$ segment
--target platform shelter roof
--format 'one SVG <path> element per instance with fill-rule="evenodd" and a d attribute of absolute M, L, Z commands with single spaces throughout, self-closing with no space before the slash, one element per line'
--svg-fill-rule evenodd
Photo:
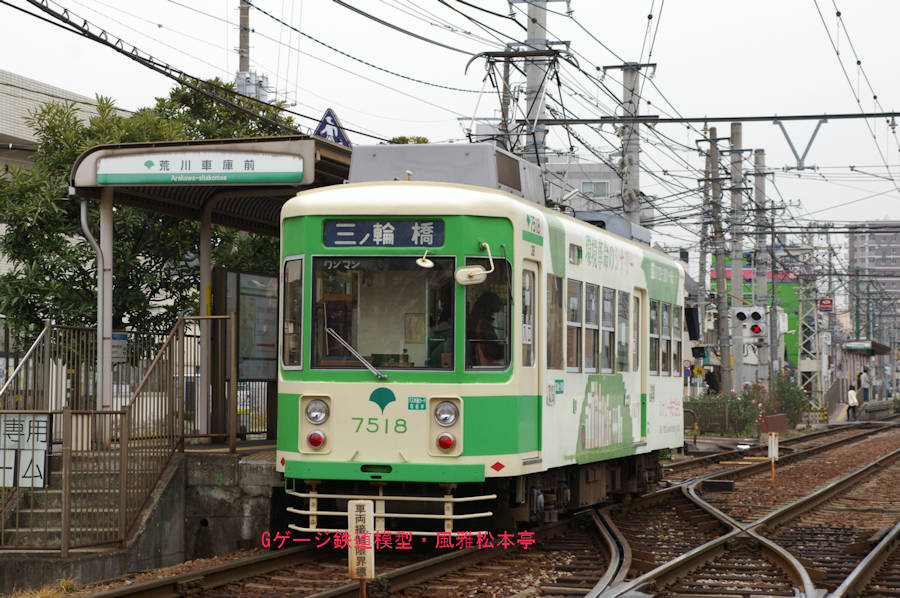
<path fill-rule="evenodd" d="M 102 188 L 114 188 L 115 204 L 128 206 L 200 221 L 204 206 L 211 205 L 211 222 L 241 230 L 275 236 L 279 235 L 279 219 L 282 204 L 302 189 L 343 183 L 348 178 L 351 149 L 317 137 L 293 136 L 101 145 L 88 149 L 74 163 L 70 177 L 71 194 L 99 200 Z"/>

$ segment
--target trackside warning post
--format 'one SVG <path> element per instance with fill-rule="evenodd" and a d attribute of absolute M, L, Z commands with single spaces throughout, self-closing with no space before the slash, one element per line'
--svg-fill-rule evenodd
<path fill-rule="evenodd" d="M 779 455 L 779 437 L 778 432 L 769 432 L 768 441 L 768 457 L 771 462 L 771 479 L 772 487 L 775 487 L 775 463 L 778 459 Z"/>
<path fill-rule="evenodd" d="M 374 578 L 374 547 L 371 540 L 374 527 L 374 505 L 372 500 L 350 500 L 348 504 L 348 531 L 351 540 L 356 540 L 348 543 L 348 556 L 349 578 L 361 580 L 360 595 L 364 598 L 366 594 L 366 580 Z"/>

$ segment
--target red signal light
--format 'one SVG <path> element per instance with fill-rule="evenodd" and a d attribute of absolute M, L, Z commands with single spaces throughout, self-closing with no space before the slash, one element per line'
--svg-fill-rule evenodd
<path fill-rule="evenodd" d="M 307 437 L 308 444 L 314 448 L 318 448 L 324 444 L 325 440 L 325 436 L 321 431 L 316 430 L 309 433 Z"/>
<path fill-rule="evenodd" d="M 750 326 L 750 329 L 751 333 L 756 334 L 761 334 L 762 332 L 762 327 L 758 324 L 754 324 Z"/>
<path fill-rule="evenodd" d="M 448 450 L 452 448 L 455 444 L 455 439 L 452 434 L 446 432 L 439 435 L 437 439 L 437 443 L 439 447 L 443 450 Z"/>

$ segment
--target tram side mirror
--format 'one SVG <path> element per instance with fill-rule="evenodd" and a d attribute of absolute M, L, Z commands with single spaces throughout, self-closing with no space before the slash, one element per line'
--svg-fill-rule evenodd
<path fill-rule="evenodd" d="M 455 272 L 455 279 L 458 284 L 465 286 L 480 284 L 486 280 L 487 272 L 484 267 L 477 265 L 459 267 Z"/>

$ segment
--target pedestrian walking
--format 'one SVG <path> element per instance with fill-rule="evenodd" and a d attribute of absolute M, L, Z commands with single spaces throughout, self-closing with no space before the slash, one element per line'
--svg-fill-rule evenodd
<path fill-rule="evenodd" d="M 847 414 L 847 421 L 857 421 L 857 416 L 856 412 L 858 404 L 857 395 L 855 387 L 851 385 L 849 388 L 847 395 L 847 401 L 848 405 Z"/>
<path fill-rule="evenodd" d="M 859 376 L 859 382 L 860 390 L 862 394 L 862 402 L 868 402 L 869 398 L 869 392 L 870 380 L 867 367 L 864 367 L 862 371 Z"/>

